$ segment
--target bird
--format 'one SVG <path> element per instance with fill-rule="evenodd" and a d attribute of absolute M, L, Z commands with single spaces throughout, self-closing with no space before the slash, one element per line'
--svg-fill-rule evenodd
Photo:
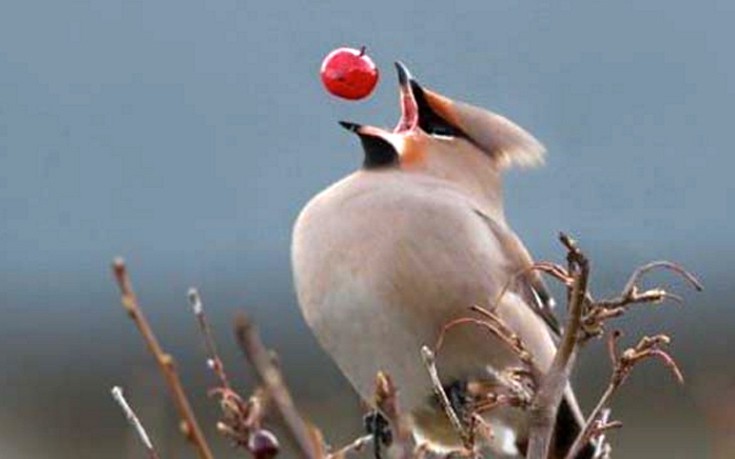
<path fill-rule="evenodd" d="M 359 169 L 315 195 L 304 207 L 294 223 L 291 252 L 295 291 L 304 318 L 319 342 L 364 401 L 371 402 L 377 372 L 388 373 L 399 390 L 400 403 L 416 437 L 437 451 L 450 451 L 462 442 L 435 396 L 431 380 L 421 357 L 421 347 L 435 344 L 447 323 L 468 315 L 470 306 L 477 305 L 489 309 L 521 338 L 542 370 L 549 369 L 561 329 L 553 311 L 554 302 L 538 271 L 530 269 L 534 259 L 505 219 L 501 176 L 511 166 L 534 166 L 543 163 L 546 148 L 526 130 L 499 114 L 442 95 L 421 85 L 402 62 L 396 62 L 401 117 L 393 130 L 343 121 L 341 125 L 358 136 L 365 156 Z M 503 372 L 520 365 L 518 355 L 497 339 L 477 327 L 466 326 L 447 331 L 436 364 L 444 388 L 466 388 L 470 382 L 497 382 Z M 486 446 L 498 457 L 523 456 L 528 443 L 528 414 L 519 408 L 500 407 L 483 415 L 494 433 Z M 567 388 L 557 419 L 555 443 L 560 458 L 581 429 L 583 418 L 571 388 Z"/>

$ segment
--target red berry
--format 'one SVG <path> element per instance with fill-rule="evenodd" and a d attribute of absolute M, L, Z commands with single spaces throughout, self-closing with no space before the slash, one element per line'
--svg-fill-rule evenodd
<path fill-rule="evenodd" d="M 252 432 L 248 440 L 248 449 L 253 455 L 255 459 L 270 459 L 274 458 L 278 455 L 280 448 L 279 442 L 273 433 L 265 429 L 259 429 L 253 432 Z"/>
<path fill-rule="evenodd" d="M 372 60 L 365 52 L 365 47 L 357 49 L 343 47 L 334 50 L 327 55 L 322 63 L 320 73 L 322 81 L 328 91 L 332 94 L 350 100 L 362 99 L 370 94 L 376 85 L 379 77 L 378 69 Z"/>

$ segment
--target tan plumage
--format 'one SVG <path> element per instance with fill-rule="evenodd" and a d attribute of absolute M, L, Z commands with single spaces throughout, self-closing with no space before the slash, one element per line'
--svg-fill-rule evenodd
<path fill-rule="evenodd" d="M 481 150 L 491 157 L 500 169 L 515 165 L 526 167 L 540 165 L 543 161 L 546 150 L 541 143 L 519 126 L 501 115 L 461 102 L 456 102 L 423 87 L 423 92 L 429 106 L 439 115 L 465 132 Z"/>
<path fill-rule="evenodd" d="M 418 104 L 403 108 L 404 117 L 394 133 L 370 127 L 348 126 L 360 135 L 367 152 L 366 166 L 315 196 L 302 211 L 294 228 L 292 256 L 296 290 L 305 319 L 326 351 L 365 400 L 371 401 L 377 371 L 387 371 L 399 387 L 402 406 L 410 413 L 416 432 L 438 447 L 456 445 L 458 440 L 433 398 L 429 377 L 419 355 L 422 345 L 434 346 L 443 326 L 451 320 L 468 315 L 472 304 L 490 308 L 509 278 L 532 263 L 529 253 L 506 223 L 502 205 L 501 172 L 508 164 L 538 162 L 544 151 L 540 143 L 509 120 L 425 90 L 402 75 L 403 102 Z M 550 364 L 555 348 L 553 334 L 556 324 L 550 309 L 550 299 L 539 276 L 528 273 L 500 301 L 495 312 L 522 337 L 543 369 Z M 439 372 L 445 385 L 460 381 L 493 381 L 494 374 L 519 363 L 504 345 L 478 328 L 464 327 L 451 330 L 438 357 Z M 490 447 L 499 454 L 515 454 L 524 443 L 527 430 L 525 413 L 509 408 L 493 411 L 488 419 L 496 427 L 496 439 Z M 579 411 L 570 391 L 566 402 L 578 422 Z"/>

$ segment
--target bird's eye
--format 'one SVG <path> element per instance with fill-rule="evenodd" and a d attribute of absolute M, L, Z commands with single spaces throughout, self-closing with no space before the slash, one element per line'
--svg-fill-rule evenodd
<path fill-rule="evenodd" d="M 432 129 L 427 133 L 433 137 L 443 139 L 452 139 L 456 137 L 456 132 L 452 129 L 447 129 L 439 127 Z"/>
<path fill-rule="evenodd" d="M 451 139 L 465 137 L 463 132 L 448 123 L 441 118 L 429 115 L 424 120 L 420 121 L 420 125 L 423 130 L 432 137 L 446 139 Z"/>

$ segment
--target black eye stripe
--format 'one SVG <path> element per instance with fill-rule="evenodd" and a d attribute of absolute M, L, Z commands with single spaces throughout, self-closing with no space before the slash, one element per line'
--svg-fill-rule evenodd
<path fill-rule="evenodd" d="M 439 115 L 430 107 L 426 99 L 423 89 L 415 81 L 411 81 L 413 93 L 416 100 L 419 112 L 419 126 L 425 133 L 444 136 L 459 137 L 467 137 L 464 133 Z"/>

